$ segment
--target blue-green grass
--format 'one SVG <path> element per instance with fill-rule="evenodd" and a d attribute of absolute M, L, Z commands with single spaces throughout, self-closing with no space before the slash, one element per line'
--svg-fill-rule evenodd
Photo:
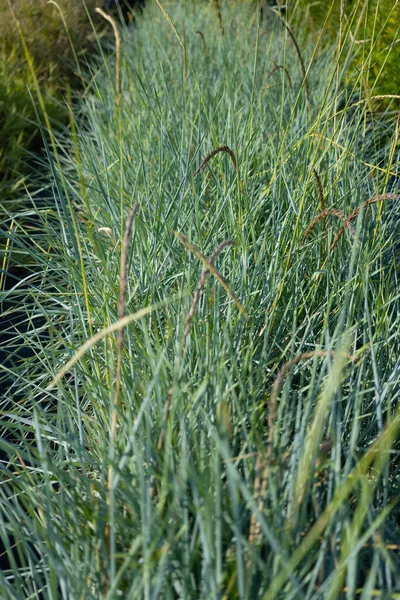
<path fill-rule="evenodd" d="M 400 598 L 398 477 L 399 473 L 399 347 L 398 226 L 396 122 L 373 117 L 362 99 L 362 81 L 355 75 L 346 86 L 337 47 L 315 47 L 295 31 L 307 75 L 309 105 L 299 58 L 289 34 L 275 14 L 262 21 L 252 2 L 220 2 L 223 36 L 214 2 L 151 2 L 134 30 L 122 30 L 121 94 L 117 96 L 114 60 L 94 65 L 92 79 L 76 114 L 71 115 L 71 132 L 52 136 L 47 156 L 51 185 L 31 207 L 42 226 L 33 236 L 20 215 L 13 215 L 4 267 L 14 252 L 29 247 L 33 258 L 32 273 L 1 296 L 4 301 L 25 290 L 25 345 L 34 356 L 9 361 L 2 371 L 13 382 L 2 402 L 3 456 L 0 495 L 0 536 L 9 565 L 0 575 L 1 597 L 61 599 L 245 599 Z M 186 318 L 204 266 L 199 253 L 209 260 L 216 246 L 229 239 L 234 245 L 225 247 L 214 264 L 226 287 L 211 272 L 202 287 L 188 336 L 184 335 Z M 117 382 L 121 257 L 127 249 L 127 289 L 119 390 Z M 373 197 L 386 197 L 363 208 L 330 251 L 344 217 Z M 227 152 L 219 152 L 195 175 L 205 156 L 219 146 L 229 146 L 236 160 L 237 169 Z M 123 244 L 126 218 L 138 201 L 131 239 Z M 338 212 L 326 215 L 303 241 L 304 232 L 323 207 Z M 7 342 L 10 353 L 21 340 L 17 335 Z M 357 49 L 343 43 L 349 61 Z M 318 173 L 323 193 L 321 198 L 314 171 Z"/>

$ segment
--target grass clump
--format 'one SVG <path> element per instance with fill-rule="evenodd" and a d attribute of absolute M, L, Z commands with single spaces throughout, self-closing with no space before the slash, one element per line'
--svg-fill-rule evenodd
<path fill-rule="evenodd" d="M 43 227 L 35 236 L 33 271 L 2 296 L 4 301 L 24 290 L 25 332 L 22 339 L 34 357 L 22 360 L 13 328 L 6 332 L 10 358 L 2 371 L 13 381 L 2 403 L 2 484 L 0 488 L 1 540 L 9 564 L 0 577 L 5 597 L 56 598 L 266 598 L 372 598 L 400 593 L 397 525 L 400 515 L 396 502 L 398 467 L 399 311 L 396 218 L 399 208 L 397 162 L 381 160 L 382 138 L 390 149 L 396 132 L 395 122 L 376 122 L 366 137 L 366 104 L 350 107 L 342 85 L 346 71 L 334 60 L 335 50 L 299 43 L 309 86 L 309 104 L 304 93 L 304 74 L 295 48 L 275 14 L 265 23 L 252 3 L 218 1 L 223 37 L 213 3 L 168 3 L 157 0 L 143 17 L 137 31 L 121 33 L 121 90 L 116 89 L 115 69 L 111 58 L 98 72 L 80 110 L 82 119 L 47 152 L 52 181 L 36 208 Z M 32 235 L 17 221 L 9 232 L 9 254 L 32 245 Z M 346 221 L 346 226 L 322 270 L 320 259 Z M 322 216 L 305 237 L 309 225 L 324 210 Z"/>

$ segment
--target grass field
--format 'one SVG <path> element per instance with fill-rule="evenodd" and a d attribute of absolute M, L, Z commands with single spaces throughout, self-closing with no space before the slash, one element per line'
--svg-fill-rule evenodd
<path fill-rule="evenodd" d="M 1 262 L 3 271 L 29 250 L 32 270 L 0 296 L 5 304 L 24 292 L 24 301 L 7 311 L 25 311 L 23 342 L 31 357 L 18 356 L 21 338 L 6 331 L 10 358 L 1 371 L 12 383 L 2 402 L 0 537 L 7 566 L 0 574 L 1 599 L 246 599 L 400 599 L 399 426 L 400 341 L 399 330 L 399 120 L 392 104 L 383 115 L 372 115 L 360 73 L 351 71 L 352 57 L 359 51 L 342 22 L 335 46 L 314 45 L 272 12 L 263 20 L 250 2 L 150 2 L 134 30 L 121 30 L 115 59 L 94 64 L 91 83 L 68 131 L 50 137 L 46 164 L 52 184 L 31 199 L 31 208 L 11 215 L 5 225 L 9 240 Z"/>

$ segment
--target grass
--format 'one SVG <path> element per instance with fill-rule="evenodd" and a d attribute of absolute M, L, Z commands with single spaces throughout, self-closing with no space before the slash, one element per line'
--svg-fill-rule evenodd
<path fill-rule="evenodd" d="M 20 210 L 23 203 L 28 210 L 23 198 L 27 187 L 31 193 L 43 185 L 43 173 L 38 172 L 36 161 L 43 148 L 42 132 L 38 126 L 37 113 L 41 120 L 49 119 L 53 129 L 63 129 L 68 124 L 71 99 L 71 89 L 82 89 L 87 82 L 83 80 L 83 66 L 90 52 L 95 47 L 102 30 L 96 21 L 98 33 L 94 33 L 92 20 L 96 17 L 94 11 L 97 1 L 90 0 L 85 4 L 80 0 L 52 2 L 45 0 L 3 0 L 0 7 L 0 214 L 1 221 Z M 36 80 L 40 85 L 42 103 L 38 98 L 35 87 Z M 29 66 L 21 37 L 21 33 L 29 53 Z M 0 235 L 0 246 L 4 247 L 5 239 Z M 29 255 L 24 259 L 29 262 Z"/>
<path fill-rule="evenodd" d="M 25 312 L 19 333 L 12 324 L 4 334 L 9 355 L 0 372 L 12 382 L 2 402 L 0 537 L 7 566 L 0 574 L 1 593 L 5 599 L 219 598 L 309 599 L 400 598 L 398 525 L 399 427 L 398 169 L 396 117 L 377 118 L 358 97 L 363 82 L 355 77 L 352 89 L 344 86 L 345 71 L 336 49 L 305 44 L 293 30 L 302 57 L 306 78 L 292 40 L 276 14 L 261 22 L 253 4 L 241 2 L 168 3 L 157 0 L 138 21 L 138 29 L 121 31 L 121 73 L 112 59 L 100 64 L 78 113 L 71 116 L 71 132 L 55 135 L 53 148 L 46 147 L 51 185 L 32 198 L 30 210 L 41 225 L 31 230 L 25 212 L 13 214 L 2 226 L 9 239 L 3 258 L 3 269 L 28 248 L 32 257 L 31 272 L 0 293 L 6 315 Z M 31 356 L 21 356 L 21 337 Z"/>

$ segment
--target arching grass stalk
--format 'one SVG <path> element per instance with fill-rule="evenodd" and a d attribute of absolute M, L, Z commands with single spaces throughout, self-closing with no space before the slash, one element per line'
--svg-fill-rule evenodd
<path fill-rule="evenodd" d="M 131 323 L 139 320 L 145 316 L 162 307 L 169 303 L 177 301 L 186 296 L 186 294 L 177 294 L 177 295 L 169 298 L 161 302 L 143 308 L 132 314 L 126 316 L 105 328 L 90 338 L 80 347 L 66 364 L 59 370 L 57 374 L 48 385 L 45 389 L 48 391 L 55 387 L 78 361 L 93 347 L 110 334 L 117 332 Z"/>
<path fill-rule="evenodd" d="M 200 297 L 200 293 L 205 284 L 207 278 L 210 273 L 209 269 L 205 267 L 202 272 L 201 276 L 194 292 L 190 309 L 186 317 L 185 323 L 185 327 L 183 339 L 184 344 L 190 331 L 191 321 L 195 313 L 196 308 Z M 209 259 L 209 263 L 213 266 L 215 261 L 223 249 L 228 246 L 233 246 L 234 242 L 230 240 L 226 240 L 217 246 L 213 252 Z"/>
<path fill-rule="evenodd" d="M 222 36 L 224 36 L 224 29 L 222 19 L 221 8 L 220 10 L 219 0 L 212 0 L 217 15 L 218 25 Z"/>
<path fill-rule="evenodd" d="M 343 229 L 346 227 L 354 239 L 355 237 L 355 231 L 351 223 L 351 219 L 345 216 L 343 212 L 337 209 L 324 209 L 321 213 L 317 214 L 307 228 L 301 240 L 300 245 L 303 245 L 307 237 L 308 237 L 320 220 L 325 220 L 327 216 L 334 216 L 340 219 L 344 224 Z"/>
<path fill-rule="evenodd" d="M 377 203 L 381 203 L 387 201 L 395 201 L 399 199 L 400 195 L 394 194 L 385 194 L 376 196 L 364 202 L 362 205 L 355 208 L 346 219 L 352 228 L 351 221 L 355 219 L 362 210 L 373 204 Z M 320 268 L 320 270 L 323 270 L 330 255 L 338 243 L 347 225 L 345 223 L 338 231 L 329 249 L 328 255 L 323 263 Z"/>
<path fill-rule="evenodd" d="M 285 72 L 290 87 L 292 91 L 293 89 L 293 82 L 288 70 L 284 65 L 277 65 L 268 73 L 268 77 L 270 77 L 279 70 L 283 70 L 284 74 Z"/>
<path fill-rule="evenodd" d="M 199 166 L 194 173 L 194 176 L 198 174 L 206 166 L 210 159 L 220 152 L 224 152 L 228 153 L 230 157 L 235 170 L 238 171 L 237 162 L 234 153 L 228 146 L 224 145 L 217 148 L 213 150 L 207 155 Z"/>
<path fill-rule="evenodd" d="M 325 211 L 325 200 L 322 183 L 317 170 L 313 167 L 313 173 L 316 180 L 319 200 L 320 213 Z M 326 223 L 326 218 L 324 217 L 322 222 L 323 232 L 324 233 L 325 233 Z M 323 250 L 321 245 L 321 247 L 321 257 Z"/>
<path fill-rule="evenodd" d="M 184 63 L 184 80 L 186 83 L 187 75 L 187 66 L 188 68 L 187 61 L 187 48 L 186 35 L 185 28 L 183 25 L 182 36 L 183 45 L 183 49 L 184 57 L 183 55 Z"/>
<path fill-rule="evenodd" d="M 303 77 L 303 82 L 308 109 L 310 113 L 311 107 L 309 89 L 306 70 L 304 62 L 301 51 L 295 36 L 292 30 L 289 25 L 283 17 L 280 12 L 276 14 L 278 14 L 292 41 L 296 50 L 299 60 Z"/>
<path fill-rule="evenodd" d="M 122 356 L 124 337 L 124 327 L 121 327 L 118 332 L 117 345 L 117 362 L 113 404 L 111 418 L 111 422 L 109 439 L 110 449 L 110 461 L 108 469 L 107 486 L 107 497 L 108 519 L 105 531 L 105 539 L 108 536 L 111 568 L 110 572 L 112 582 L 115 576 L 115 549 L 116 551 L 115 531 L 114 488 L 113 489 L 114 469 L 115 439 L 116 434 L 120 387 L 121 383 L 121 376 Z M 126 222 L 124 236 L 121 251 L 120 282 L 118 313 L 119 322 L 123 319 L 125 315 L 128 274 L 128 253 L 132 232 L 133 220 L 139 208 L 139 203 L 136 203 L 129 214 Z"/>
<path fill-rule="evenodd" d="M 207 48 L 204 35 L 201 31 L 200 32 L 199 30 L 195 32 L 200 36 L 202 43 L 203 53 L 206 58 L 207 58 Z"/>
<path fill-rule="evenodd" d="M 187 59 L 186 40 L 183 40 L 178 33 L 176 28 L 173 22 L 162 4 L 160 0 L 155 0 L 163 15 L 169 25 L 174 33 L 180 44 L 184 54 L 184 68 L 187 69 Z"/>
<path fill-rule="evenodd" d="M 121 38 L 118 27 L 115 20 L 113 18 L 100 8 L 95 8 L 96 12 L 102 16 L 106 20 L 111 24 L 114 33 L 116 46 L 116 73 L 115 75 L 116 79 L 116 83 L 117 105 L 119 106 L 121 102 Z"/>
<path fill-rule="evenodd" d="M 317 170 L 313 167 L 313 173 L 316 180 L 318 193 L 320 207 L 320 211 L 323 212 L 325 211 L 325 200 L 323 191 L 323 187 Z"/>
<path fill-rule="evenodd" d="M 268 413 L 267 417 L 268 431 L 267 449 L 264 458 L 259 451 L 257 455 L 255 469 L 254 492 L 254 497 L 258 502 L 258 509 L 260 513 L 263 509 L 270 464 L 272 455 L 272 450 L 275 433 L 276 409 L 278 395 L 280 387 L 286 375 L 292 367 L 304 361 L 314 358 L 325 358 L 329 356 L 333 358 L 336 354 L 332 351 L 320 350 L 316 350 L 300 354 L 296 356 L 282 365 L 277 374 L 270 393 L 270 397 L 268 403 Z M 260 526 L 257 521 L 256 514 L 253 512 L 250 523 L 249 544 L 256 544 L 260 532 Z M 348 361 L 354 362 L 359 355 L 346 356 Z"/>
<path fill-rule="evenodd" d="M 120 286 L 118 312 L 118 317 L 119 321 L 123 320 L 125 313 L 128 275 L 127 271 L 128 265 L 128 256 L 129 246 L 132 234 L 133 220 L 139 208 L 139 203 L 136 203 L 129 214 L 126 223 L 124 237 L 122 245 L 121 254 L 120 279 Z M 124 333 L 124 327 L 121 327 L 118 332 L 117 347 L 117 363 L 114 398 L 110 436 L 110 442 L 112 445 L 116 434 L 117 412 L 119 401 L 119 395 L 121 379 L 121 367 Z"/>
<path fill-rule="evenodd" d="M 206 258 L 197 247 L 189 242 L 186 237 L 175 230 L 174 235 L 181 241 L 184 246 L 198 258 L 201 260 L 206 267 L 213 275 L 232 299 L 235 304 L 244 317 L 249 317 L 246 311 L 243 307 L 236 295 L 230 288 L 225 280 L 218 272 L 210 261 L 206 259 Z"/>

